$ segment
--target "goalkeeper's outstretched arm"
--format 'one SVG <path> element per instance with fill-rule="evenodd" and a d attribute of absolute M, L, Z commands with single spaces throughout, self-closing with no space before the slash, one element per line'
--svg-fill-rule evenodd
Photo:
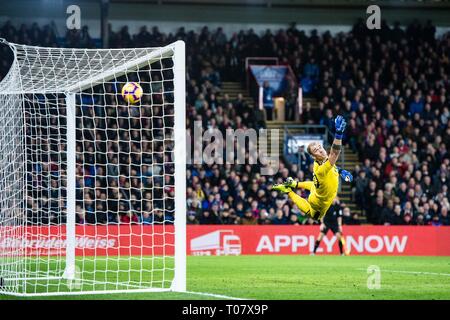
<path fill-rule="evenodd" d="M 342 146 L 342 141 L 343 133 L 345 129 L 346 125 L 345 119 L 341 116 L 337 116 L 335 120 L 335 124 L 336 130 L 335 136 L 331 149 L 329 156 L 329 161 L 331 165 L 335 165 L 338 159 L 341 152 Z"/>
<path fill-rule="evenodd" d="M 341 139 L 339 139 L 335 138 L 331 147 L 331 150 L 329 156 L 329 163 L 330 161 L 331 165 L 335 165 L 338 159 L 341 152 L 342 144 L 342 143 Z"/>

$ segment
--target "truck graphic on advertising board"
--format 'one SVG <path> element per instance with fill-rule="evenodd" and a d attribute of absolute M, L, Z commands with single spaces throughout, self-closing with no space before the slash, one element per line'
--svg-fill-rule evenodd
<path fill-rule="evenodd" d="M 190 243 L 191 255 L 241 255 L 242 247 L 240 237 L 234 234 L 233 230 L 217 230 L 192 239 Z"/>

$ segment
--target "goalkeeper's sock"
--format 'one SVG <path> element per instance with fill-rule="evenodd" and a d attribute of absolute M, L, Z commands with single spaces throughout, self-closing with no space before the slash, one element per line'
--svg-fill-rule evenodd
<path fill-rule="evenodd" d="M 314 184 L 314 182 L 312 181 L 305 181 L 301 182 L 297 182 L 297 188 L 305 189 L 306 190 L 310 191 L 312 188 Z"/>
<path fill-rule="evenodd" d="M 288 194 L 289 197 L 302 212 L 310 216 L 311 216 L 311 207 L 308 201 L 297 194 L 293 191 L 290 191 Z"/>
<path fill-rule="evenodd" d="M 321 241 L 317 240 L 316 240 L 314 248 L 313 253 L 316 253 L 316 249 L 317 250 L 319 246 Z"/>
<path fill-rule="evenodd" d="M 292 181 L 289 186 L 294 189 L 304 189 L 309 191 L 312 189 L 313 185 L 313 181 L 302 181 L 304 182 L 296 181 Z"/>
<path fill-rule="evenodd" d="M 338 242 L 340 253 L 341 254 L 343 254 L 343 244 L 342 239 Z"/>

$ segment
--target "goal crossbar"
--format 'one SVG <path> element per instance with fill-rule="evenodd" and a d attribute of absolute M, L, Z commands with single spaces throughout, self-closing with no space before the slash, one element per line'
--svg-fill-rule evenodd
<path fill-rule="evenodd" d="M 78 91 L 82 91 L 90 87 L 94 84 L 101 80 L 102 82 L 110 80 L 121 76 L 127 72 L 135 70 L 145 65 L 151 64 L 161 59 L 169 57 L 174 51 L 174 47 L 177 46 L 177 42 L 173 44 L 166 47 L 156 49 L 156 50 L 151 52 L 147 55 L 131 61 L 125 64 L 113 69 L 107 70 L 103 73 L 102 73 L 88 81 L 86 80 L 67 88 L 65 91 L 70 92 Z"/>
<path fill-rule="evenodd" d="M 97 54 L 107 54 L 113 52 L 119 52 L 124 50 L 133 51 L 144 55 L 130 60 L 126 63 L 103 70 L 102 72 L 94 75 L 84 75 L 85 79 L 76 83 L 60 83 L 49 87 L 36 85 L 27 79 L 22 79 L 21 88 L 16 81 L 6 81 L 11 78 L 11 74 L 18 71 L 20 75 L 24 75 L 22 60 L 18 58 L 24 50 L 32 49 L 38 52 L 42 51 L 50 55 L 52 52 L 59 53 L 64 49 L 58 48 L 49 48 L 23 45 L 9 42 L 4 39 L 0 38 L 0 43 L 5 43 L 10 47 L 14 54 L 15 58 L 10 70 L 3 81 L 0 84 L 0 92 L 3 94 L 11 94 L 36 93 L 40 94 L 51 93 L 69 93 L 80 92 L 101 83 L 121 76 L 128 72 L 136 70 L 145 65 L 150 65 L 155 62 L 169 57 L 174 54 L 175 48 L 184 46 L 184 42 L 179 40 L 164 47 L 150 48 L 122 49 L 71 49 L 81 54 L 90 53 L 94 56 Z M 36 70 L 35 73 L 40 74 L 41 70 Z M 76 60 L 76 55 L 69 57 Z M 152 50 L 147 54 L 147 50 Z"/>

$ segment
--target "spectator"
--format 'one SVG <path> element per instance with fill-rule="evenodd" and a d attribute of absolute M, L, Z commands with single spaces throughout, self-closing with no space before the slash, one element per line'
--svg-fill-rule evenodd
<path fill-rule="evenodd" d="M 232 215 L 229 214 L 231 213 L 227 210 L 224 210 L 221 214 L 221 215 L 220 219 L 222 224 L 236 224 L 236 216 Z"/>
<path fill-rule="evenodd" d="M 164 211 L 160 209 L 155 209 L 153 215 L 153 223 L 156 224 L 162 224 L 166 223 L 170 221 L 170 216 L 166 215 L 164 215 Z"/>
<path fill-rule="evenodd" d="M 245 225 L 256 225 L 257 223 L 258 222 L 256 217 L 254 216 L 253 215 L 251 210 L 246 210 L 244 215 L 240 220 L 240 224 Z"/>
<path fill-rule="evenodd" d="M 448 208 L 444 206 L 443 206 L 441 210 L 440 219 L 440 220 L 442 223 L 442 225 L 449 226 L 450 224 L 450 217 L 448 215 Z"/>
<path fill-rule="evenodd" d="M 431 223 L 432 226 L 441 226 L 442 224 L 441 220 L 440 222 L 440 217 L 438 215 L 434 215 L 432 218 Z"/>
<path fill-rule="evenodd" d="M 273 119 L 273 113 L 274 103 L 273 98 L 274 92 L 272 88 L 269 83 L 270 82 L 265 81 L 263 85 L 263 105 L 265 109 L 266 113 L 266 119 L 270 121 L 271 120 Z"/>
<path fill-rule="evenodd" d="M 403 225 L 413 225 L 412 216 L 409 214 L 405 214 L 403 220 L 404 218 Z"/>
<path fill-rule="evenodd" d="M 393 222 L 392 219 L 395 215 L 394 210 L 394 203 L 393 199 L 389 199 L 387 202 L 387 203 L 386 207 L 382 208 L 380 215 L 378 219 L 377 224 L 388 225 L 392 223 Z"/>
<path fill-rule="evenodd" d="M 313 161 L 312 160 L 312 159 L 306 151 L 305 149 L 305 145 L 302 144 L 299 148 L 298 155 L 298 157 L 299 167 L 302 172 L 307 172 L 309 169 L 309 167 Z"/>
<path fill-rule="evenodd" d="M 84 224 L 86 223 L 85 212 L 81 207 L 82 206 L 77 206 L 77 210 L 76 221 L 77 224 Z"/>
<path fill-rule="evenodd" d="M 272 224 L 277 225 L 289 224 L 288 223 L 288 219 L 284 213 L 281 209 L 278 209 L 276 212 L 276 213 L 272 220 Z"/>
<path fill-rule="evenodd" d="M 354 183 L 354 187 L 352 190 L 354 197 L 356 203 L 361 207 L 363 206 L 364 200 L 364 195 L 369 185 L 369 180 L 366 176 L 366 172 L 362 170 L 360 170 L 356 178 Z"/>
<path fill-rule="evenodd" d="M 139 222 L 139 220 L 136 214 L 134 214 L 131 210 L 126 213 L 126 214 L 121 216 L 121 223 L 124 224 L 134 224 Z"/>
<path fill-rule="evenodd" d="M 219 219 L 215 214 L 211 214 L 211 212 L 207 210 L 204 210 L 199 220 L 200 224 L 220 224 L 220 220 Z"/>
<path fill-rule="evenodd" d="M 290 215 L 289 222 L 287 222 L 291 225 L 298 225 L 300 224 L 298 218 L 299 217 L 295 214 L 291 214 L 293 215 Z"/>
<path fill-rule="evenodd" d="M 259 224 L 261 225 L 270 224 L 271 222 L 269 218 L 269 214 L 265 208 L 263 208 L 260 212 L 259 214 L 258 223 Z"/>
<path fill-rule="evenodd" d="M 346 225 L 351 225 L 352 223 L 352 217 L 350 213 L 350 209 L 348 207 L 344 207 L 343 210 L 342 219 L 342 223 Z"/>
<path fill-rule="evenodd" d="M 152 224 L 152 218 L 149 212 L 146 211 L 145 210 L 139 218 L 139 223 L 144 224 Z"/>
<path fill-rule="evenodd" d="M 188 214 L 187 217 L 187 222 L 185 223 L 195 225 L 199 224 L 199 220 L 197 218 L 195 214 Z"/>
<path fill-rule="evenodd" d="M 356 213 L 353 213 L 351 223 L 348 224 L 352 225 L 360 225 L 361 223 L 358 213 L 354 212 Z"/>
<path fill-rule="evenodd" d="M 390 220 L 392 225 L 400 225 L 404 224 L 404 220 L 402 214 L 400 205 L 395 205 L 393 215 L 392 215 Z"/>
<path fill-rule="evenodd" d="M 410 112 L 411 116 L 413 116 L 417 113 L 421 115 L 424 109 L 424 104 L 422 100 L 418 94 L 414 97 L 414 99 L 410 104 Z"/>

